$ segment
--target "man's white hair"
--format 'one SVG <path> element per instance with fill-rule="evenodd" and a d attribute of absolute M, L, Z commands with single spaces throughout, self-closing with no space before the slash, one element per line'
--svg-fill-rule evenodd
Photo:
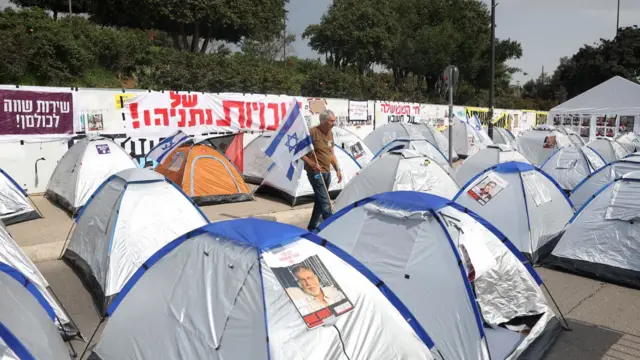
<path fill-rule="evenodd" d="M 326 109 L 320 113 L 319 117 L 319 121 L 322 123 L 328 121 L 331 116 L 335 116 L 335 114 L 331 111 L 332 110 Z"/>

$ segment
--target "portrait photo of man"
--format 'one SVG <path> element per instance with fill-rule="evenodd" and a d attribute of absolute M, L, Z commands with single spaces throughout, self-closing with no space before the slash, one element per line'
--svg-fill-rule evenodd
<path fill-rule="evenodd" d="M 310 314 L 330 306 L 344 299 L 345 295 L 333 285 L 325 286 L 321 285 L 319 277 L 311 267 L 304 265 L 299 265 L 293 269 L 293 273 L 298 283 L 298 287 L 291 287 L 286 289 L 289 296 L 302 315 Z"/>
<path fill-rule="evenodd" d="M 501 178 L 495 173 L 490 173 L 479 181 L 479 182 L 466 193 L 470 196 L 483 206 L 493 199 L 501 190 L 505 188 L 507 184 L 505 180 Z"/>

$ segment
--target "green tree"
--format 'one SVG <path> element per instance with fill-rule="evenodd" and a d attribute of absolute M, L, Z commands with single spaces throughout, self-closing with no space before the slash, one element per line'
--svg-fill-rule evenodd
<path fill-rule="evenodd" d="M 270 61 L 279 61 L 284 60 L 285 52 L 287 57 L 294 55 L 293 43 L 296 41 L 296 34 L 289 32 L 284 36 L 284 31 L 276 36 L 270 36 L 265 39 L 260 40 L 258 39 L 245 39 L 242 43 L 241 49 L 244 54 Z"/>
<path fill-rule="evenodd" d="M 286 0 L 184 0 L 180 1 L 168 0 L 94 0 L 89 10 L 93 20 L 106 26 L 122 26 L 143 29 L 156 29 L 164 31 L 171 35 L 175 47 L 182 50 L 206 52 L 212 40 L 222 40 L 236 44 L 244 38 L 264 38 L 281 32 L 284 26 Z"/>
<path fill-rule="evenodd" d="M 59 13 L 69 13 L 69 0 L 10 0 L 10 2 L 19 6 L 24 7 L 38 7 L 47 10 L 52 11 L 54 19 L 57 19 Z M 72 8 L 73 13 L 87 13 L 90 0 L 71 0 Z"/>

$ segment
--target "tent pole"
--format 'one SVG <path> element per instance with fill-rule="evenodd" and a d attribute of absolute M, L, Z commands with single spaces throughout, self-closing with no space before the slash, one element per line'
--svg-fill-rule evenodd
<path fill-rule="evenodd" d="M 59 259 L 61 259 L 63 255 L 65 249 L 68 243 L 69 239 L 70 236 L 75 226 L 75 221 L 73 221 L 67 236 L 61 250 L 61 252 L 58 258 Z"/>
<path fill-rule="evenodd" d="M 85 349 L 80 357 L 80 360 L 81 360 L 85 357 L 84 356 L 91 345 L 92 342 L 97 332 L 101 326 L 104 322 L 106 318 L 106 316 L 103 316 L 100 321 L 89 340 Z"/>
<path fill-rule="evenodd" d="M 49 285 L 47 288 L 51 293 L 58 304 L 64 312 L 65 314 L 69 319 L 71 323 L 75 328 L 78 332 L 77 338 L 78 337 L 84 341 L 86 341 L 80 330 L 77 325 L 73 319 L 70 315 L 68 311 L 64 306 L 53 289 Z"/>
<path fill-rule="evenodd" d="M 544 287 L 547 293 L 551 299 L 554 305 L 558 310 L 558 312 L 564 323 L 564 326 L 565 330 L 569 331 L 573 331 L 572 330 L 564 316 L 561 310 L 557 304 L 553 296 L 549 290 L 544 282 L 542 282 L 542 284 Z"/>
<path fill-rule="evenodd" d="M 63 332 L 68 340 L 69 347 L 70 347 L 72 352 L 71 356 L 74 358 L 77 358 L 77 353 L 71 342 L 71 337 L 68 335 L 66 330 L 62 324 L 61 320 L 60 319 L 56 314 L 55 316 L 56 318 L 61 327 Z"/>
<path fill-rule="evenodd" d="M 29 201 L 33 206 L 38 213 L 41 217 L 42 218 L 44 218 L 44 216 L 33 200 L 32 200 L 30 196 L 27 195 L 27 197 L 29 200 Z"/>

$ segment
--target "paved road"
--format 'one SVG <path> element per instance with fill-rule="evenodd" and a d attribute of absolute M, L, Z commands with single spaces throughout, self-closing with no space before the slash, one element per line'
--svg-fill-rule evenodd
<path fill-rule="evenodd" d="M 593 360 L 597 359 L 618 360 L 640 360 L 640 291 L 621 287 L 546 269 L 538 269 L 558 304 L 569 321 L 572 331 L 563 332 L 546 358 L 552 360 Z M 100 320 L 89 295 L 71 269 L 61 261 L 48 261 L 37 264 L 85 336 L 90 337 Z M 74 341 L 73 345 L 80 354 L 84 349 L 85 343 Z"/>

